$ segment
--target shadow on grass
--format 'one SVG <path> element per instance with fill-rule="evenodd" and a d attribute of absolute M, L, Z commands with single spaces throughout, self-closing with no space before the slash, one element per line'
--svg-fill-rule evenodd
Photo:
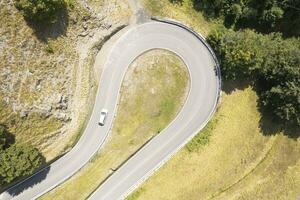
<path fill-rule="evenodd" d="M 3 127 L 3 133 L 6 140 L 5 145 L 2 147 L 5 149 L 9 147 L 10 146 L 15 143 L 15 137 L 12 133 L 8 131 L 8 127 L 6 125 L 2 124 L 0 124 L 1 127 Z"/>
<path fill-rule="evenodd" d="M 34 22 L 30 20 L 25 18 L 27 25 L 33 29 L 34 33 L 40 41 L 45 42 L 47 42 L 49 38 L 50 39 L 55 39 L 62 35 L 66 35 L 66 33 L 69 23 L 69 19 L 67 7 L 64 7 L 59 13 L 56 21 L 52 23 L 42 22 Z"/>
<path fill-rule="evenodd" d="M 281 120 L 277 119 L 274 115 L 272 115 L 270 110 L 265 109 L 264 107 L 260 105 L 260 100 L 257 101 L 259 101 L 258 104 L 259 110 L 261 114 L 260 125 L 261 130 L 264 135 L 275 135 L 279 133 L 282 133 L 290 138 L 297 140 L 300 136 L 300 127 L 298 127 L 295 125 L 287 124 L 283 124 Z"/>
<path fill-rule="evenodd" d="M 249 86 L 254 85 L 250 82 L 252 81 L 244 80 L 246 81 L 225 81 L 223 82 L 222 89 L 226 94 L 230 94 L 236 90 L 243 90 Z"/>
<path fill-rule="evenodd" d="M 285 124 L 279 119 L 275 117 L 271 110 L 266 109 L 263 105 L 260 98 L 260 90 L 258 86 L 252 81 L 248 81 L 244 80 L 246 81 L 224 81 L 222 89 L 226 94 L 231 94 L 233 91 L 238 90 L 243 90 L 248 87 L 252 86 L 256 92 L 259 98 L 257 103 L 258 109 L 261 114 L 261 118 L 259 123 L 260 127 L 261 130 L 264 135 L 275 135 L 281 133 L 282 133 L 290 138 L 297 140 L 300 136 L 300 128 L 295 125 Z"/>

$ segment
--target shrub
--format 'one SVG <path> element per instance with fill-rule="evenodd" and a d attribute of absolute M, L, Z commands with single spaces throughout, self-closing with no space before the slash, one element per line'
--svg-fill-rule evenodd
<path fill-rule="evenodd" d="M 0 184 L 4 184 L 9 183 L 16 179 L 16 178 L 26 176 L 31 174 L 42 165 L 45 161 L 44 159 L 37 149 L 27 146 L 23 146 L 13 145 L 11 146 L 5 150 L 0 152 Z"/>
<path fill-rule="evenodd" d="M 36 22 L 39 23 L 53 23 L 57 20 L 59 12 L 65 9 L 66 9 L 66 4 L 64 0 L 15 0 L 15 4 L 18 9 L 23 12 L 24 17 L 30 21 Z"/>

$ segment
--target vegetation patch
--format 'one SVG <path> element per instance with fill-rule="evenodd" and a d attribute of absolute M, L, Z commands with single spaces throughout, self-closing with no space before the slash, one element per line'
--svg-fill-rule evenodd
<path fill-rule="evenodd" d="M 202 147 L 209 144 L 210 138 L 212 134 L 212 133 L 217 125 L 217 120 L 218 119 L 214 118 L 204 127 L 204 129 L 199 132 L 186 146 L 187 150 L 191 152 L 197 151 L 198 150 Z"/>
<path fill-rule="evenodd" d="M 45 163 L 45 159 L 37 149 L 29 145 L 22 145 L 14 144 L 14 138 L 12 134 L 7 131 L 6 126 L 0 125 L 0 189 L 6 185 L 6 184 L 10 183 L 15 180 L 32 174 L 36 170 L 43 164 Z"/>
<path fill-rule="evenodd" d="M 15 4 L 18 9 L 22 11 L 25 18 L 31 21 L 37 22 L 40 23 L 54 23 L 61 14 L 63 10 L 66 10 L 66 6 L 67 6 L 64 0 L 15 0 Z"/>
<path fill-rule="evenodd" d="M 232 30 L 220 29 L 211 33 L 207 39 L 215 51 L 221 63 L 221 68 L 223 77 L 228 80 L 243 80 L 247 79 L 253 82 L 259 95 L 260 104 L 264 110 L 271 112 L 275 117 L 279 123 L 300 126 L 300 104 L 299 100 L 300 94 L 300 40 L 295 38 L 285 39 L 279 34 L 275 34 L 263 35 L 250 30 L 236 32 Z"/>
<path fill-rule="evenodd" d="M 145 53 L 139 57 L 132 63 L 127 72 L 122 84 L 119 106 L 110 137 L 105 145 L 95 158 L 74 176 L 56 189 L 45 195 L 40 199 L 63 199 L 85 199 L 112 173 L 125 161 L 150 139 L 157 134 L 171 122 L 179 111 L 186 97 L 188 91 L 189 81 L 188 73 L 185 65 L 180 58 L 168 51 L 162 50 L 154 50 Z"/>

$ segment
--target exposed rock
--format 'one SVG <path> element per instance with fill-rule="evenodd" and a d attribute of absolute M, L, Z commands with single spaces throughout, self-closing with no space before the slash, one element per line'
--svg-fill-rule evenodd
<path fill-rule="evenodd" d="M 60 120 L 64 122 L 67 122 L 71 120 L 71 118 L 65 113 L 58 112 L 60 113 L 56 113 L 55 116 L 58 120 Z"/>
<path fill-rule="evenodd" d="M 39 110 L 40 114 L 45 118 L 47 118 L 52 115 L 51 110 L 52 112 L 52 106 L 46 106 L 40 109 Z"/>
<path fill-rule="evenodd" d="M 27 117 L 29 113 L 29 111 L 27 110 L 22 110 L 20 113 L 20 117 L 23 118 Z"/>
<path fill-rule="evenodd" d="M 80 32 L 79 36 L 84 37 L 88 35 L 88 33 L 89 32 L 85 31 L 81 33 Z"/>

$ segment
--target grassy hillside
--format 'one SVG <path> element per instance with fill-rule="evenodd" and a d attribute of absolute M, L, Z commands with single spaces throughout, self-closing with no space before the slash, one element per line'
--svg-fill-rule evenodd
<path fill-rule="evenodd" d="M 260 127 L 261 115 L 257 108 L 257 96 L 251 87 L 236 91 L 227 94 L 223 93 L 221 106 L 215 115 L 212 121 L 215 126 L 202 134 L 209 136 L 204 139 L 210 142 L 204 142 L 198 141 L 198 148 L 189 149 L 189 146 L 196 141 L 191 141 L 188 145 L 177 154 L 151 178 L 147 181 L 128 198 L 128 200 L 146 200 L 154 199 L 175 200 L 188 199 L 192 200 L 209 199 L 295 199 L 300 192 L 300 140 L 290 138 L 280 133 L 269 135 L 269 131 L 262 131 Z"/>
<path fill-rule="evenodd" d="M 0 70 L 0 123 L 6 126 L 11 133 L 15 135 L 17 144 L 29 144 L 39 149 L 48 161 L 59 155 L 73 144 L 84 126 L 84 122 L 88 115 L 93 96 L 96 90 L 94 77 L 93 60 L 100 47 L 96 45 L 101 43 L 104 39 L 120 21 L 126 22 L 129 15 L 127 1 L 112 0 L 114 1 L 101 0 L 101 4 L 89 6 L 80 0 L 67 0 L 67 12 L 60 16 L 56 23 L 46 26 L 38 25 L 24 19 L 23 15 L 14 5 L 14 0 L 2 0 L 0 4 Z M 82 106 L 88 109 L 81 110 Z"/>

